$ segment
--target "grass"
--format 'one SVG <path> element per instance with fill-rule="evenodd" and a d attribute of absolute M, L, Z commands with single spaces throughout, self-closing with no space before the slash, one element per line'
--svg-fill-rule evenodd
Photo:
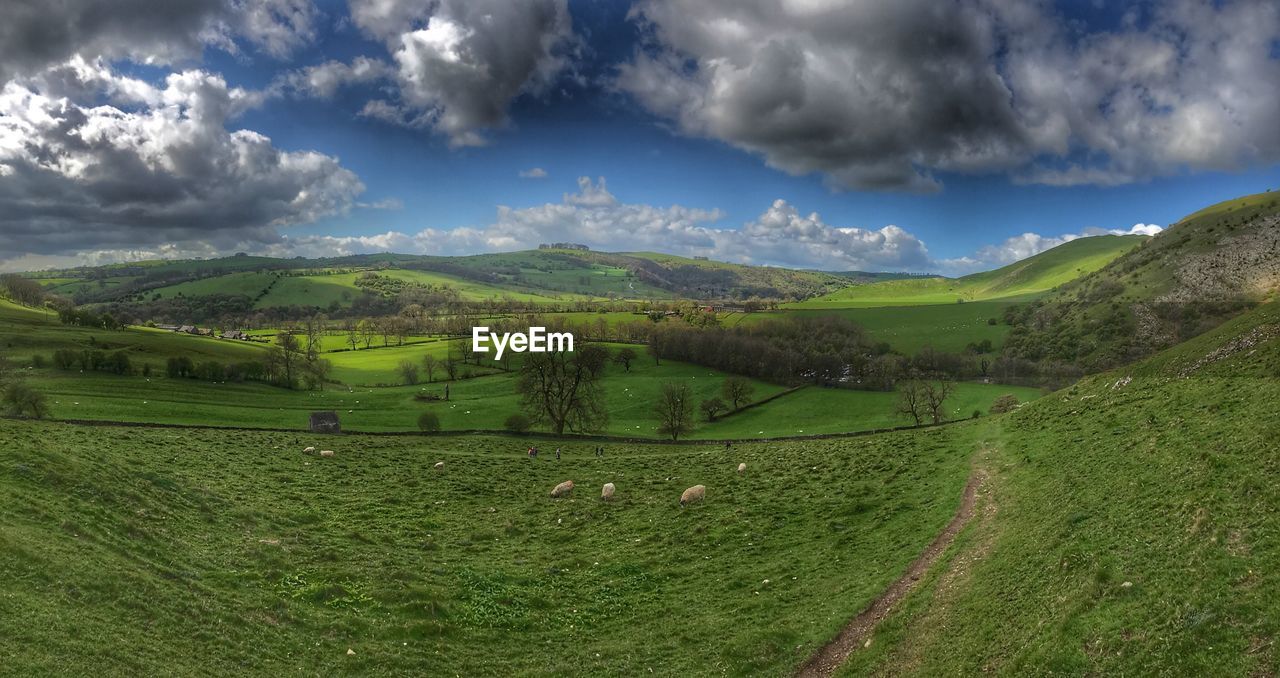
<path fill-rule="evenodd" d="M 1146 240 L 1145 236 L 1109 236 L 1080 238 L 1002 268 L 957 278 L 918 278 L 888 281 L 848 287 L 823 296 L 792 304 L 787 307 L 809 309 L 946 304 L 965 302 L 998 300 L 1015 301 L 1033 298 L 1065 283 L 1099 269 Z"/>
<path fill-rule="evenodd" d="M 1274 642 L 1280 632 L 1280 583 L 1273 566 L 1280 561 L 1279 458 L 1275 442 L 1280 436 L 1273 405 L 1280 396 L 1279 308 L 1274 302 L 1140 364 L 1085 380 L 1073 388 L 1020 409 L 983 434 L 993 446 L 998 472 L 999 514 L 989 533 L 992 545 L 986 558 L 967 564 L 965 585 L 952 591 L 945 606 L 929 603 L 930 590 L 876 639 L 883 649 L 856 658 L 847 675 L 903 671 L 902 656 L 909 649 L 911 671 L 923 676 L 984 671 L 1009 674 L 1136 675 L 1268 675 L 1280 665 Z"/>
<path fill-rule="evenodd" d="M 86 427 L 0 420 L 0 568 L 7 574 L 0 598 L 0 660 L 13 674 L 205 674 L 215 667 L 240 674 L 497 675 L 787 674 L 905 567 L 956 509 L 973 445 L 970 426 L 852 440 L 735 446 L 611 446 L 601 460 L 586 445 L 565 441 L 565 459 L 527 459 L 509 440 L 478 437 L 417 439 Z M 681 510 L 676 501 L 681 490 L 697 482 L 708 486 L 707 502 Z M 570 477 L 580 486 L 571 500 L 548 500 L 549 487 Z M 603 505 L 595 497 L 606 480 L 617 483 L 617 501 Z M 338 450 L 331 460 L 300 454 L 306 444 Z M 733 473 L 740 460 L 749 464 L 745 476 Z"/>
<path fill-rule="evenodd" d="M 969 344 L 989 341 L 997 353 L 1010 329 L 1001 319 L 1010 302 L 982 301 L 960 304 L 870 307 L 858 308 L 805 309 L 731 314 L 723 323 L 729 326 L 758 322 L 765 319 L 789 316 L 825 316 L 834 315 L 846 318 L 862 326 L 874 341 L 888 343 L 893 349 L 906 355 L 912 355 L 927 346 L 946 352 L 963 352 Z M 998 322 L 993 325 L 988 322 L 993 318 Z"/>

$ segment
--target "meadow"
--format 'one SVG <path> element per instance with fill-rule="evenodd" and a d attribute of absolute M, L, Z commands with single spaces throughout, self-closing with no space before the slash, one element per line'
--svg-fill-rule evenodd
<path fill-rule="evenodd" d="M 207 674 L 211 668 L 253 675 L 357 673 L 367 675 L 787 674 L 902 570 L 956 509 L 974 446 L 971 424 L 850 440 L 717 446 L 610 446 L 604 458 L 594 457 L 592 444 L 563 441 L 564 458 L 529 459 L 503 439 L 330 437 L 272 432 L 107 428 L 0 420 L 0 565 L 8 581 L 0 603 L 0 661 L 14 674 Z M 706 502 L 680 508 L 679 492 L 694 484 L 707 485 Z M 567 478 L 579 485 L 570 499 L 549 500 L 549 488 Z M 324 459 L 301 453 L 308 444 L 336 450 L 336 457 Z M 597 499 L 603 482 L 617 484 L 614 502 Z"/>
<path fill-rule="evenodd" d="M 811 317 L 836 316 L 846 318 L 860 325 L 874 342 L 885 342 L 894 350 L 910 356 L 928 346 L 940 351 L 957 353 L 964 352 L 969 344 L 989 341 L 997 354 L 1010 328 L 1002 320 L 1003 312 L 1013 302 L 981 301 L 961 304 L 951 303 L 932 305 L 883 306 L 852 308 L 799 309 L 731 314 L 722 321 L 726 326 L 744 325 L 772 318 L 807 316 Z"/>

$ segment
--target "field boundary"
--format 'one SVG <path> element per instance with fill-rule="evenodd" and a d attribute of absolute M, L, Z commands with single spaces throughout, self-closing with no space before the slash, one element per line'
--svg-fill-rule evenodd
<path fill-rule="evenodd" d="M 925 573 L 950 546 L 975 515 L 979 494 L 987 484 L 988 474 L 985 469 L 975 468 L 966 483 L 960 505 L 952 519 L 912 563 L 906 571 L 842 628 L 836 636 L 813 654 L 793 675 L 797 678 L 827 678 L 834 675 L 853 652 L 868 643 L 877 626 L 888 617 L 893 607 L 919 585 Z"/>
<path fill-rule="evenodd" d="M 504 430 L 476 429 L 453 430 L 436 432 L 406 431 L 372 431 L 344 430 L 339 434 L 318 434 L 313 435 L 404 437 L 432 438 L 458 436 L 495 436 L 524 439 L 573 440 L 635 444 L 670 445 L 719 445 L 745 443 L 759 443 L 854 438 L 895 432 L 936 428 L 969 421 L 971 419 L 957 419 L 936 423 L 832 433 L 753 438 L 689 439 L 676 441 L 665 439 L 570 433 L 558 434 L 543 431 L 519 433 Z M 51 423 L 90 427 L 108 427 L 206 430 L 305 434 L 313 434 L 304 428 L 254 427 L 154 422 L 134 422 L 110 420 L 75 419 L 34 419 L 11 415 L 0 415 L 0 419 L 16 421 Z"/>
<path fill-rule="evenodd" d="M 807 388 L 811 386 L 810 384 L 802 384 L 797 386 L 791 387 L 762 399 L 749 403 L 735 410 L 729 412 L 716 418 L 715 421 L 721 421 L 732 416 L 765 404 Z"/>

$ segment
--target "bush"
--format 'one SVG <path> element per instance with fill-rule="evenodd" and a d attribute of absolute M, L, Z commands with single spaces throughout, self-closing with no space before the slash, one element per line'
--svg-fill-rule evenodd
<path fill-rule="evenodd" d="M 428 411 L 422 413 L 418 418 L 417 423 L 420 430 L 424 432 L 428 432 L 432 433 L 441 431 L 441 427 L 438 415 L 434 412 Z"/>
<path fill-rule="evenodd" d="M 507 417 L 504 423 L 504 428 L 508 431 L 518 433 L 522 433 L 528 431 L 531 427 L 532 423 L 529 417 L 521 413 L 517 413 Z"/>
<path fill-rule="evenodd" d="M 1017 409 L 1020 403 L 1017 397 L 1012 394 L 1003 394 L 995 399 L 990 409 L 990 414 L 1000 414 L 1009 412 Z"/>
<path fill-rule="evenodd" d="M 49 415 L 48 406 L 44 395 L 25 383 L 20 382 L 11 384 L 4 392 L 3 401 L 8 414 L 40 419 Z"/>
<path fill-rule="evenodd" d="M 44 368 L 47 363 L 46 357 L 41 354 L 36 354 L 32 356 L 31 361 L 32 367 L 37 369 Z"/>

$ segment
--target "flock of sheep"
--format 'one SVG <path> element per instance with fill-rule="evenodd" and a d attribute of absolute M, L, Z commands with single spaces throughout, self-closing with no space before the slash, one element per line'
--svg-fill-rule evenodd
<path fill-rule="evenodd" d="M 705 498 L 706 489 L 704 485 L 699 484 L 686 489 L 682 494 L 679 502 L 682 507 L 689 504 L 701 501 Z M 575 487 L 573 480 L 567 480 L 557 485 L 551 490 L 550 497 L 554 499 L 569 496 Z M 601 495 L 601 500 L 606 501 L 612 500 L 616 489 L 614 483 L 610 482 L 603 485 Z M 332 457 L 336 454 L 331 450 L 320 450 L 318 454 L 322 457 Z M 746 463 L 740 463 L 737 468 L 737 473 L 742 475 L 746 470 Z M 316 448 L 308 446 L 302 451 L 307 454 L 316 454 Z M 438 471 L 444 469 L 444 461 L 434 463 L 434 469 Z"/>

